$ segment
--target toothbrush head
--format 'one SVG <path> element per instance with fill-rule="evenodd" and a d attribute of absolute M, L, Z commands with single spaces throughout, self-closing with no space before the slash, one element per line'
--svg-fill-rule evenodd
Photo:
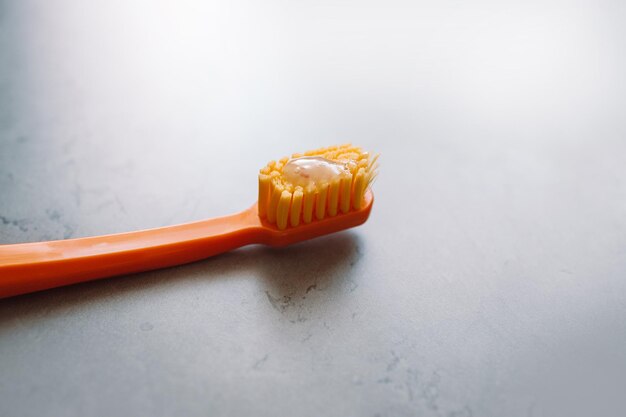
<path fill-rule="evenodd" d="M 373 202 L 373 195 L 369 189 L 377 174 L 377 163 L 378 155 L 372 156 L 358 147 L 348 144 L 313 150 L 283 158 L 278 161 L 272 161 L 259 171 L 259 183 L 258 214 L 262 221 L 281 231 L 294 229 L 331 228 L 327 233 L 361 224 L 367 219 Z"/>

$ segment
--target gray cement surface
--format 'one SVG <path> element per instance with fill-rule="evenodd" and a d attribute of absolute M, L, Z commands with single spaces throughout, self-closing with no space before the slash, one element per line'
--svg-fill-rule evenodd
<path fill-rule="evenodd" d="M 163 226 L 232 213 L 250 206 L 256 197 L 256 173 L 267 161 L 298 151 L 351 141 L 382 155 L 373 214 L 363 227 L 279 250 L 252 246 L 194 264 L 0 300 L 0 416 L 401 416 L 456 417 L 623 416 L 626 357 L 626 10 L 624 2 L 387 2 L 335 1 L 99 2 L 0 1 L 0 244 L 61 239 Z"/>

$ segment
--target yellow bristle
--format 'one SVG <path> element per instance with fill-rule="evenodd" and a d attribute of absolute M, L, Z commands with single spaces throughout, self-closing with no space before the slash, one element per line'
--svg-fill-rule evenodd
<path fill-rule="evenodd" d="M 264 219 L 266 216 L 269 199 L 270 191 L 270 176 L 262 174 L 259 177 L 259 191 L 258 200 L 259 216 Z"/>
<path fill-rule="evenodd" d="M 327 201 L 328 189 L 329 187 L 327 183 L 325 183 L 318 187 L 318 192 L 316 198 L 315 210 L 316 218 L 320 220 L 324 219 L 326 214 Z"/>
<path fill-rule="evenodd" d="M 338 209 L 339 195 L 340 183 L 340 179 L 338 178 L 331 182 L 329 187 L 328 206 L 328 212 L 329 216 L 333 216 L 337 215 Z"/>
<path fill-rule="evenodd" d="M 314 204 L 315 200 L 315 194 L 316 190 L 314 186 L 310 185 L 305 191 L 303 198 L 303 219 L 304 223 L 309 223 L 312 221 Z"/>
<path fill-rule="evenodd" d="M 374 156 L 369 163 L 368 169 L 373 170 L 371 169 L 376 169 L 377 165 L 377 161 L 379 157 L 378 153 L 377 155 Z"/>
<path fill-rule="evenodd" d="M 293 194 L 292 202 L 291 206 L 290 215 L 290 223 L 293 228 L 299 225 L 300 221 L 301 214 L 303 201 L 303 191 L 301 187 L 297 187 Z"/>
<path fill-rule="evenodd" d="M 368 183 L 368 187 L 370 187 L 373 183 L 377 177 L 378 173 L 378 171 L 374 171 L 369 174 Z"/>
<path fill-rule="evenodd" d="M 361 208 L 364 192 L 365 184 L 366 186 L 365 179 L 365 172 L 363 168 L 360 168 L 355 178 L 352 195 L 353 199 L 353 208 L 357 210 Z"/>
<path fill-rule="evenodd" d="M 283 190 L 280 197 L 277 209 L 276 222 L 277 227 L 281 230 L 285 229 L 288 223 L 289 217 L 289 213 L 291 202 L 292 195 L 288 190 Z"/>
<path fill-rule="evenodd" d="M 352 175 L 351 174 L 342 178 L 340 186 L 340 208 L 341 212 L 345 214 L 350 210 L 351 204 Z"/>
<path fill-rule="evenodd" d="M 276 221 L 277 208 L 284 188 L 282 185 L 273 182 L 271 187 L 270 202 L 269 200 L 268 210 L 266 214 L 267 220 L 271 223 L 275 223 Z"/>

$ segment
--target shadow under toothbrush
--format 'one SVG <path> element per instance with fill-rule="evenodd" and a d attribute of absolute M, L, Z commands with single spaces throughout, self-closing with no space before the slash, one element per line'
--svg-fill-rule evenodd
<path fill-rule="evenodd" d="M 329 295 L 340 292 L 348 293 L 356 289 L 355 269 L 363 251 L 363 243 L 358 235 L 350 230 L 276 249 L 260 245 L 250 246 L 200 261 L 184 265 L 153 271 L 109 278 L 23 295 L 0 300 L 0 335 L 10 332 L 13 327 L 29 321 L 61 316 L 92 304 L 104 305 L 108 302 L 119 302 L 125 298 L 135 301 L 137 296 L 162 296 L 164 292 L 186 291 L 185 287 L 199 285 L 199 281 L 210 279 L 230 279 L 234 276 L 253 276 L 260 280 L 259 290 L 272 306 L 291 321 L 302 321 L 295 307 L 305 304 L 312 308 L 316 301 L 322 302 L 322 297 L 312 297 L 316 293 L 322 291 Z"/>

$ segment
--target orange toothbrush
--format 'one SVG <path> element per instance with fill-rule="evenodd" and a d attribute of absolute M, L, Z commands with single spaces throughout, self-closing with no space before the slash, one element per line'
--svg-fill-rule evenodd
<path fill-rule="evenodd" d="M 376 175 L 376 158 L 351 145 L 344 145 L 315 150 L 270 162 L 259 174 L 259 201 L 248 209 L 238 214 L 179 225 L 126 233 L 55 241 L 5 245 L 0 245 L 0 298 L 7 297 L 107 277 L 150 270 L 192 262 L 250 244 L 265 244 L 273 246 L 283 246 L 357 226 L 365 222 L 369 216 L 373 202 L 373 195 L 369 187 Z"/>

